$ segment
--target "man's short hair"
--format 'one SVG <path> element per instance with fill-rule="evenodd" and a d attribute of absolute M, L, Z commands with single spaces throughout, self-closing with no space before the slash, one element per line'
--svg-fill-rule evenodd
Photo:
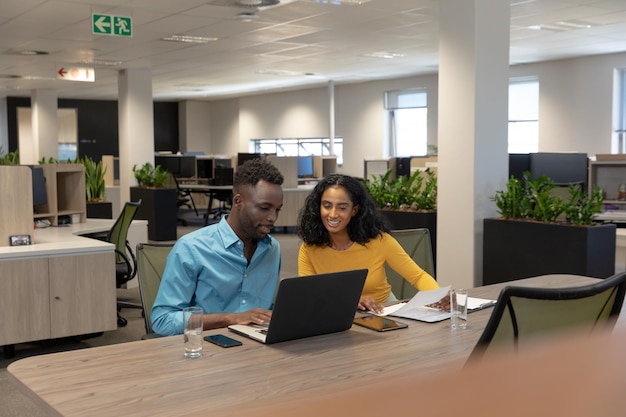
<path fill-rule="evenodd" d="M 278 169 L 268 161 L 264 159 L 252 159 L 246 161 L 240 166 L 238 167 L 234 177 L 233 188 L 235 189 L 239 186 L 249 185 L 250 186 L 255 186 L 258 182 L 262 180 L 272 184 L 281 185 L 283 184 L 284 178 Z"/>

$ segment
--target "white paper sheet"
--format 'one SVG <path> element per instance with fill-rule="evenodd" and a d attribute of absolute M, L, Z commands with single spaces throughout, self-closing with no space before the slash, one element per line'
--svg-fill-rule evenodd
<path fill-rule="evenodd" d="M 380 316 L 387 316 L 387 315 L 411 319 L 428 322 L 436 322 L 448 319 L 450 316 L 450 311 L 442 311 L 438 309 L 427 306 L 440 300 L 448 294 L 451 286 L 447 286 L 434 290 L 418 292 L 412 299 L 407 302 L 400 303 L 385 307 L 382 313 L 378 314 Z M 468 312 L 475 311 L 495 304 L 495 300 L 468 297 Z"/>

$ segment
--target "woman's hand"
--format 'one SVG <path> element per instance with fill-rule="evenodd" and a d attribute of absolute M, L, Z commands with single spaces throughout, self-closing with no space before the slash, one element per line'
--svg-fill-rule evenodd
<path fill-rule="evenodd" d="M 445 296 L 438 301 L 434 303 L 428 305 L 428 307 L 436 308 L 437 309 L 441 311 L 450 311 L 450 293 L 448 292 Z"/>
<path fill-rule="evenodd" d="M 359 301 L 358 308 L 359 310 L 363 310 L 370 311 L 376 313 L 382 313 L 384 306 L 369 296 L 361 296 Z"/>

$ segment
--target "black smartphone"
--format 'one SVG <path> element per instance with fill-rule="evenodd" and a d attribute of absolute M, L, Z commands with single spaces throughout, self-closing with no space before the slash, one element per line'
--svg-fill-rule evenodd
<path fill-rule="evenodd" d="M 221 334 L 212 335 L 206 336 L 203 338 L 208 342 L 215 344 L 219 346 L 227 348 L 228 347 L 241 346 L 242 342 L 231 338 Z"/>
<path fill-rule="evenodd" d="M 381 317 L 373 315 L 360 317 L 354 319 L 354 324 L 356 324 L 373 330 L 381 332 L 405 328 L 409 326 L 407 324 L 394 321 L 385 317 Z"/>

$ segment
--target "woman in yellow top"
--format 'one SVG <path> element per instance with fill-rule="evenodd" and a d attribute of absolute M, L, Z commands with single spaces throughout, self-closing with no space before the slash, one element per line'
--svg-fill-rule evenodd
<path fill-rule="evenodd" d="M 300 248 L 298 259 L 298 275 L 308 275 L 364 268 L 369 269 L 358 309 L 380 312 L 385 302 L 396 301 L 385 273 L 385 263 L 419 290 L 428 290 L 440 288 L 433 277 L 419 267 L 390 234 L 369 193 L 361 181 L 348 175 L 332 174 L 318 183 L 306 200 L 299 219 L 299 235 L 304 242 Z"/>

